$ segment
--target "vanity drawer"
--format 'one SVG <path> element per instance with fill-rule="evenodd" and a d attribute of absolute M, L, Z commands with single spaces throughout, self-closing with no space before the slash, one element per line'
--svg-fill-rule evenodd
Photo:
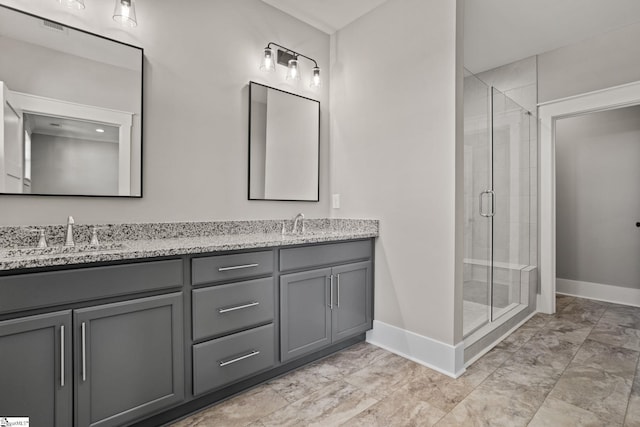
<path fill-rule="evenodd" d="M 370 240 L 355 241 L 308 246 L 299 248 L 280 249 L 280 270 L 282 271 L 306 268 L 318 266 L 331 265 L 367 259 L 371 257 L 372 253 L 372 245 Z"/>
<path fill-rule="evenodd" d="M 222 334 L 229 332 L 272 321 L 274 317 L 274 278 L 259 279 L 192 290 L 193 314 L 193 339 L 197 340 Z"/>
<path fill-rule="evenodd" d="M 275 364 L 274 342 L 275 340 L 273 323 L 246 331 L 193 346 L 193 378 L 194 396 L 217 388 L 271 367 Z"/>
<path fill-rule="evenodd" d="M 270 274 L 273 270 L 273 251 L 268 251 L 254 252 L 237 254 L 195 258 L 192 259 L 192 283 L 196 285 L 262 275 Z"/>
<path fill-rule="evenodd" d="M 183 263 L 181 259 L 172 260 L 145 262 L 99 267 L 95 267 L 7 276 L 0 277 L 0 313 L 11 312 L 85 301 L 97 299 L 179 287 L 183 285 Z"/>

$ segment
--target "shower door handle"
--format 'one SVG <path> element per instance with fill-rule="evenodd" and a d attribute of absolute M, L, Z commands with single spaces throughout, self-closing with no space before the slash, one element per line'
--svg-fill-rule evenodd
<path fill-rule="evenodd" d="M 495 214 L 496 202 L 495 192 L 492 190 L 484 190 L 486 191 L 482 191 L 479 195 L 479 212 L 482 217 L 486 217 L 489 218 L 494 216 Z M 483 196 L 488 193 L 491 197 L 491 211 L 488 213 L 484 213 L 483 210 Z"/>

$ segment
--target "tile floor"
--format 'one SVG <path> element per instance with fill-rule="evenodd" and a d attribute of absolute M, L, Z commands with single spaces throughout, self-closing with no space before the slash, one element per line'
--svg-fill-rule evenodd
<path fill-rule="evenodd" d="M 361 343 L 211 407 L 177 423 L 171 427 L 271 426 L 527 426 L 640 426 L 640 376 L 637 371 L 640 352 L 640 309 L 570 297 L 558 296 L 556 315 L 536 315 L 499 345 L 472 365 L 459 379 L 453 379 L 369 344 Z"/>

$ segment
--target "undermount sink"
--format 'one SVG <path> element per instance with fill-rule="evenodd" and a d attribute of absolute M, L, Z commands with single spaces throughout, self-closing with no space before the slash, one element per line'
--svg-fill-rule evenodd
<path fill-rule="evenodd" d="M 23 257 L 43 255 L 79 254 L 124 249 L 126 246 L 122 243 L 101 243 L 100 245 L 94 246 L 86 244 L 82 244 L 74 246 L 54 246 L 43 248 L 22 248 L 8 249 L 4 255 L 8 257 Z"/>

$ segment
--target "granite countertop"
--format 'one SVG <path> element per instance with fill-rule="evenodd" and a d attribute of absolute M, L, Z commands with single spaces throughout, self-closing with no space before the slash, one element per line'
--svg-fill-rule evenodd
<path fill-rule="evenodd" d="M 38 249 L 18 244 L 14 234 L 11 245 L 0 246 L 0 271 L 67 265 L 193 254 L 295 245 L 369 238 L 378 236 L 378 220 L 307 220 L 309 226 L 304 234 L 281 233 L 274 230 L 282 227 L 282 221 L 262 221 L 224 222 L 224 228 L 218 223 L 173 223 L 135 224 L 135 233 L 129 228 L 126 238 L 104 240 L 100 246 L 94 247 L 83 241 L 78 242 L 75 248 L 67 248 L 59 245 L 53 245 L 45 249 Z M 111 227 L 109 235 L 123 237 L 119 234 L 123 225 L 101 226 L 103 230 Z"/>

